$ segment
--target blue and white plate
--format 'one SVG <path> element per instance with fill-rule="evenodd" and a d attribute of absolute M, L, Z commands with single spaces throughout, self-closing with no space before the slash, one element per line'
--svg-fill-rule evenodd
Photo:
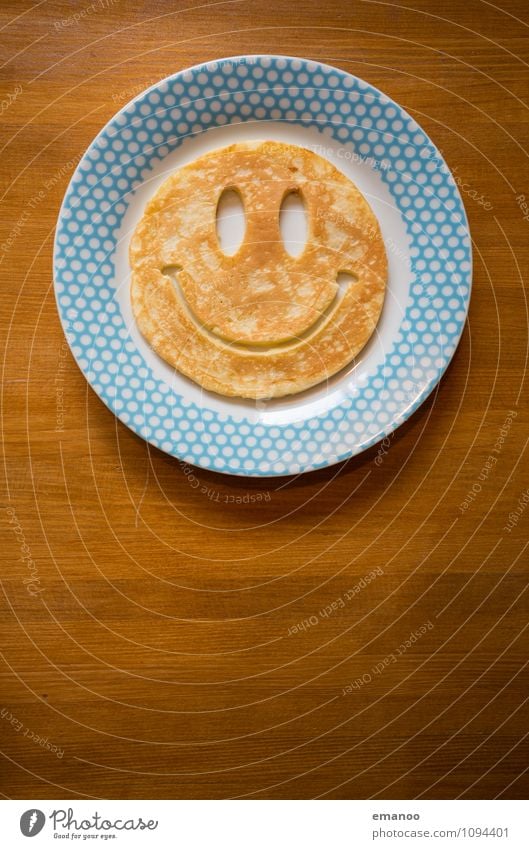
<path fill-rule="evenodd" d="M 318 62 L 282 56 L 257 55 L 234 57 L 194 67 L 165 79 L 131 101 L 103 129 L 83 156 L 67 191 L 57 225 L 54 262 L 55 288 L 59 312 L 71 349 L 86 378 L 105 404 L 133 431 L 164 452 L 201 467 L 225 473 L 255 476 L 277 476 L 319 469 L 358 454 L 392 432 L 418 408 L 439 381 L 455 351 L 465 323 L 471 290 L 471 247 L 467 219 L 458 189 L 441 155 L 416 121 L 391 99 L 359 78 Z M 359 186 L 379 219 L 389 258 L 389 283 L 383 312 L 375 334 L 354 362 L 328 382 L 289 398 L 262 403 L 224 398 L 205 391 L 175 371 L 152 351 L 135 326 L 130 303 L 129 239 L 149 199 L 172 171 L 210 150 L 247 139 L 274 139 L 306 147 L 329 159 Z"/>

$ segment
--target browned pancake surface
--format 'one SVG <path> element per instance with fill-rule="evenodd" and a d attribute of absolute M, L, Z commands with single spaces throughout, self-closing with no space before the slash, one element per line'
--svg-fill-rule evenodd
<path fill-rule="evenodd" d="M 368 203 L 355 185 L 329 162 L 306 149 L 278 142 L 239 143 L 210 153 L 172 174 L 150 201 L 132 239 L 130 249 L 133 312 L 141 332 L 161 358 L 205 388 L 231 397 L 270 398 L 298 392 L 326 379 L 349 363 L 372 335 L 382 309 L 387 276 L 387 261 L 378 223 Z M 216 235 L 216 208 L 225 189 L 237 190 L 245 207 L 246 229 L 240 249 L 231 257 L 222 252 Z M 286 252 L 279 229 L 279 213 L 284 198 L 291 192 L 300 193 L 308 220 L 308 238 L 302 254 L 293 258 Z M 339 286 L 336 279 L 341 271 L 352 276 L 344 287 Z"/>

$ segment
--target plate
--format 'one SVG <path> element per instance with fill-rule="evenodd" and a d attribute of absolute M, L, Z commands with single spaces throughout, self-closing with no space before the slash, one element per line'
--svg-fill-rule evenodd
<path fill-rule="evenodd" d="M 118 112 L 93 141 L 75 171 L 62 204 L 55 236 L 54 277 L 58 311 L 74 357 L 93 389 L 122 422 L 154 446 L 183 461 L 217 472 L 251 476 L 281 476 L 322 468 L 354 456 L 390 434 L 419 407 L 439 381 L 455 351 L 465 323 L 471 291 L 471 242 L 464 207 L 454 180 L 442 156 L 416 121 L 390 98 L 360 78 L 315 61 L 285 56 L 258 55 L 233 57 L 201 65 L 176 73 L 143 92 Z M 306 147 L 327 158 L 360 187 L 378 217 L 389 260 L 389 278 L 384 308 L 375 333 L 351 365 L 326 382 L 297 395 L 266 402 L 228 399 L 205 391 L 175 371 L 152 351 L 135 326 L 130 303 L 129 240 L 148 200 L 172 171 L 213 149 L 249 139 L 274 139 Z"/>

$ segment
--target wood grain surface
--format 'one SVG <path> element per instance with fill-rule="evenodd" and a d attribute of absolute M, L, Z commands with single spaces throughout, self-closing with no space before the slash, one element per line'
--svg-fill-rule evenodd
<path fill-rule="evenodd" d="M 528 206 L 528 147 L 529 15 L 526 0 L 397 3 L 337 0 L 218 2 L 4 2 L 0 10 L 2 42 L 0 308 L 5 336 L 2 407 L 5 459 L 2 501 L 1 735 L 2 793 L 12 798 L 416 798 L 523 798 L 528 786 L 527 621 L 528 470 L 527 347 Z M 60 203 L 77 160 L 106 121 L 143 87 L 195 63 L 247 52 L 285 53 L 322 60 L 368 80 L 404 106 L 431 135 L 460 181 L 474 243 L 474 287 L 467 328 L 451 365 L 431 399 L 387 442 L 338 467 L 292 479 L 247 481 L 191 469 L 150 447 L 120 423 L 95 395 L 72 359 L 58 320 L 52 288 L 52 240 Z M 395 663 L 387 660 L 424 623 L 430 623 Z"/>

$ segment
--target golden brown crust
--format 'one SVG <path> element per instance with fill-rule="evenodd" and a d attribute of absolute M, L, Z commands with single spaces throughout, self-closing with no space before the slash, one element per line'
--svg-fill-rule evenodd
<path fill-rule="evenodd" d="M 371 337 L 382 309 L 387 275 L 387 261 L 378 223 L 369 205 L 354 184 L 326 160 L 305 149 L 276 141 L 237 144 L 207 154 L 169 177 L 149 203 L 131 241 L 132 308 L 140 330 L 156 352 L 170 364 L 205 388 L 222 394 L 252 398 L 278 397 L 298 392 L 329 378 L 353 359 Z M 223 190 L 234 187 L 243 199 L 247 228 L 242 245 L 232 257 L 219 249 L 216 230 L 216 208 Z M 301 193 L 309 222 L 307 244 L 297 258 L 286 253 L 279 230 L 279 212 L 283 198 L 292 191 Z M 336 281 L 340 271 L 353 276 L 342 293 Z"/>

